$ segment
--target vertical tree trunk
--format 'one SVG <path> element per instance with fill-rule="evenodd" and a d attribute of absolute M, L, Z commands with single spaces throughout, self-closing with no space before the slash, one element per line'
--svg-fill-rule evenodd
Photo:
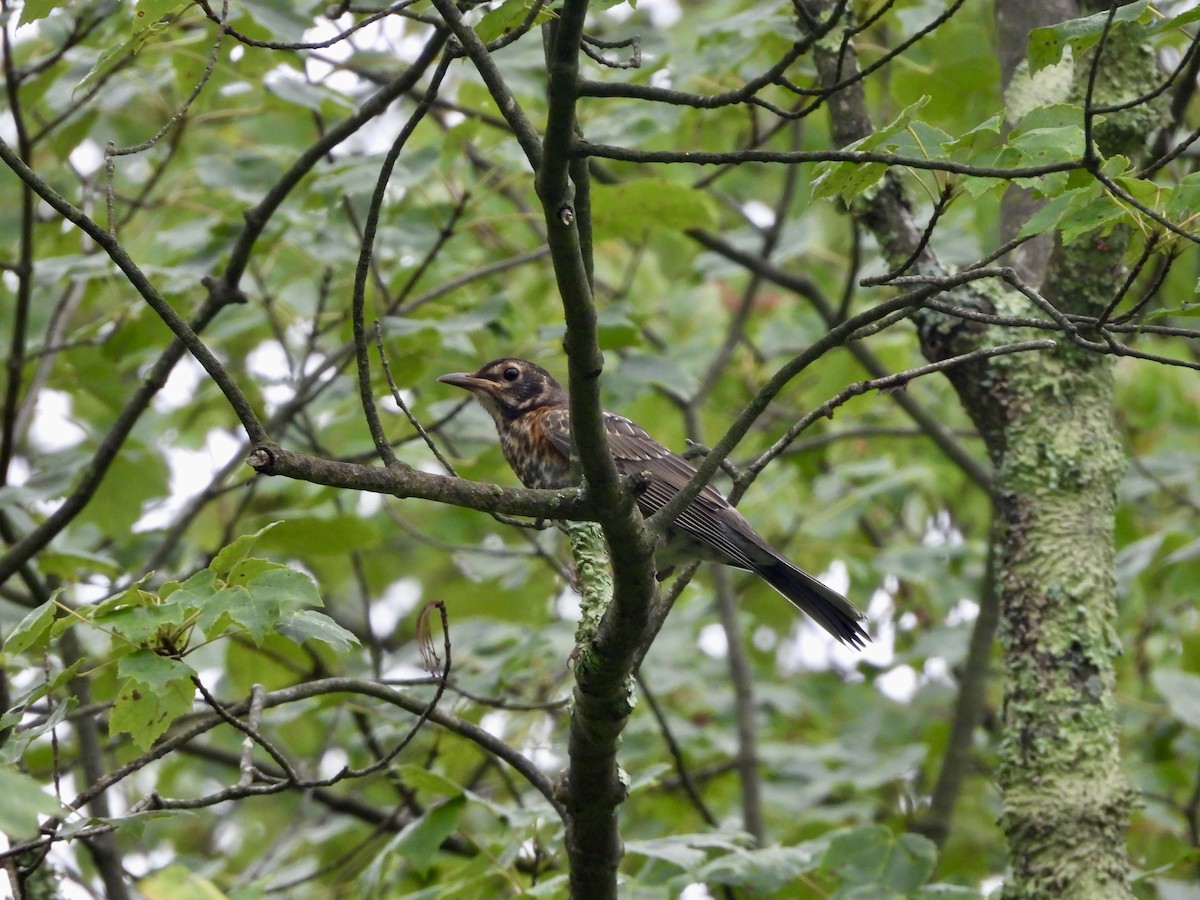
<path fill-rule="evenodd" d="M 1114 627 L 1116 618 L 1113 538 L 1115 489 L 1125 464 L 1112 417 L 1112 368 L 1110 359 L 1066 344 L 1054 353 L 1014 360 L 1004 373 L 1008 418 L 997 480 L 1002 628 L 1005 692 L 999 780 L 1004 800 L 1002 822 L 1010 847 L 1012 876 L 1004 895 L 1009 898 L 1101 898 L 1130 896 L 1125 838 L 1132 795 L 1120 766 L 1114 695 L 1114 659 L 1120 650 Z M 1056 253 L 1049 270 L 1045 293 L 1060 304 L 1073 277 L 1084 278 L 1089 258 L 1098 277 L 1111 266 L 1114 251 L 1093 247 Z M 1074 282 L 1081 297 L 1101 285 Z"/>
<path fill-rule="evenodd" d="M 1114 692 L 1114 659 L 1120 650 L 1115 630 L 1114 523 L 1115 489 L 1125 465 L 1114 423 L 1112 360 L 1064 339 L 1054 352 L 997 357 L 982 365 L 950 369 L 948 376 L 983 436 L 996 469 L 998 585 L 1006 681 L 999 781 L 1004 795 L 1003 826 L 1009 842 L 1011 876 L 1004 891 L 1007 898 L 1130 898 L 1125 837 L 1133 795 L 1120 767 Z M 1062 312 L 1096 314 L 1111 298 L 1127 241 L 1122 234 L 1108 234 L 1052 249 L 1041 292 Z M 891 174 L 851 211 L 872 231 L 891 264 L 911 259 L 913 270 L 934 276 L 945 273 L 932 251 L 923 248 L 901 181 Z M 1153 85 L 1153 59 L 1144 49 L 1114 33 L 1108 36 L 1094 86 L 1095 106 L 1128 100 Z M 1013 329 L 981 326 L 921 309 L 915 316 L 925 356 L 935 359 L 1026 337 Z M 1095 129 L 1100 152 L 1134 154 L 1156 124 L 1153 111 L 1144 106 L 1112 115 Z M 852 86 L 833 95 L 828 102 L 836 140 L 844 145 L 871 133 L 861 88 Z M 981 312 L 1020 316 L 1035 314 L 1027 300 L 1016 292 L 968 286 L 949 289 L 946 299 Z M 837 84 L 857 65 L 853 53 L 834 52 L 817 45 L 813 53 L 825 84 Z M 1089 77 L 1090 54 L 1078 62 L 1074 102 L 1082 104 Z M 831 8 L 815 0 L 807 5 L 816 18 Z"/>
<path fill-rule="evenodd" d="M 1008 367 L 1005 437 L 997 477 L 1000 528 L 1000 590 L 1005 673 L 1004 730 L 999 778 L 1004 797 L 1002 822 L 1012 854 L 1012 876 L 1005 897 L 1114 898 L 1131 896 L 1125 837 L 1133 795 L 1120 765 L 1114 665 L 1118 653 L 1114 534 L 1115 493 L 1125 462 L 1114 420 L 1113 360 L 1065 341 L 1053 355 L 1027 356 Z M 1120 229 L 1110 234 L 1096 233 L 1052 252 L 1042 292 L 1065 314 L 1099 315 L 1118 286 L 1128 235 Z M 1156 71 L 1152 54 L 1123 31 L 1108 34 L 1095 74 L 1093 104 L 1121 103 L 1153 87 Z M 1103 155 L 1138 154 L 1159 120 L 1153 107 L 1141 105 L 1097 123 L 1094 140 Z M 1074 103 L 1084 104 L 1095 50 L 1076 67 Z"/>

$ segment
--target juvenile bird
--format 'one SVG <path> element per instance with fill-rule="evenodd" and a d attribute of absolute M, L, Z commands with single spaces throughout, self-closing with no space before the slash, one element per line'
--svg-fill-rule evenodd
<path fill-rule="evenodd" d="M 526 487 L 555 489 L 576 484 L 579 479 L 571 460 L 572 448 L 568 394 L 544 368 L 523 359 L 503 358 L 488 363 L 474 373 L 453 373 L 440 376 L 439 381 L 469 390 L 489 412 L 496 425 L 506 460 Z M 860 623 L 864 615 L 843 596 L 819 582 L 776 551 L 714 487 L 706 485 L 694 500 L 684 508 L 671 527 L 667 543 L 669 551 L 753 571 L 836 638 L 858 649 L 871 639 Z M 649 472 L 650 482 L 636 499 L 644 517 L 655 513 L 688 483 L 696 470 L 688 461 L 671 451 L 630 420 L 605 411 L 603 418 L 610 449 L 619 472 L 625 475 Z"/>

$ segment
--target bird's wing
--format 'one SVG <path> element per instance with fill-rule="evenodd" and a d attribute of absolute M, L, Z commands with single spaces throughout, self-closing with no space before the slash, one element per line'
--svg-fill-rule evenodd
<path fill-rule="evenodd" d="M 861 647 L 871 638 L 859 623 L 863 616 L 847 599 L 803 571 L 772 548 L 714 487 L 707 484 L 677 518 L 673 528 L 707 549 L 706 557 L 755 572 L 838 639 L 852 647 Z M 658 511 L 688 483 L 697 470 L 683 458 L 675 454 L 630 420 L 610 413 L 603 414 L 609 446 L 619 471 L 626 476 L 646 471 L 652 478 L 637 500 L 644 515 L 649 516 Z M 546 435 L 561 453 L 572 453 L 569 410 L 562 408 L 546 412 L 542 422 Z"/>
<path fill-rule="evenodd" d="M 642 428 L 624 417 L 605 412 L 604 421 L 610 449 L 619 472 L 626 476 L 648 471 L 652 479 L 637 499 L 643 514 L 649 516 L 658 511 L 688 483 L 697 471 L 690 463 L 661 444 Z M 775 556 L 749 524 L 713 486 L 707 484 L 694 500 L 676 517 L 675 526 L 711 550 L 715 559 L 744 568 L 753 568 L 758 559 L 760 546 L 769 556 Z M 551 443 L 564 454 L 572 453 L 569 412 L 566 408 L 546 411 L 542 418 L 542 426 Z"/>

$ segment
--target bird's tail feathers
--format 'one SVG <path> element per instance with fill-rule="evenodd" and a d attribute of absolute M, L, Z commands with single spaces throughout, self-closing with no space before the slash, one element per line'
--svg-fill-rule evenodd
<path fill-rule="evenodd" d="M 756 566 L 756 573 L 832 635 L 845 644 L 856 649 L 861 649 L 871 638 L 861 624 L 865 617 L 850 601 L 783 558 L 778 558 L 773 561 Z"/>

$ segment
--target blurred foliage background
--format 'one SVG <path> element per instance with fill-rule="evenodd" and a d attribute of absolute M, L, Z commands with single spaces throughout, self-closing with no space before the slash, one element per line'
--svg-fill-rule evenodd
<path fill-rule="evenodd" d="M 107 806 L 68 815 L 64 842 L 28 848 L 6 862 L 53 874 L 61 896 L 112 895 L 118 873 L 149 897 L 177 896 L 185 883 L 230 896 L 553 896 L 562 891 L 561 825 L 545 798 L 468 734 L 429 721 L 376 773 L 338 780 L 343 768 L 371 766 L 406 738 L 417 717 L 394 702 L 329 687 L 331 678 L 390 684 L 422 707 L 436 691 L 419 658 L 418 609 L 430 599 L 445 603 L 453 648 L 452 683 L 438 709 L 493 735 L 554 779 L 563 765 L 575 612 L 567 547 L 556 530 L 524 528 L 471 510 L 255 476 L 243 463 L 249 447 L 223 393 L 188 356 L 136 417 L 93 497 L 0 590 L 5 693 L 3 784 L 15 801 L 0 819 L 12 847 L 36 838 L 36 816 L 65 803 L 131 761 L 145 761 L 105 793 Z M 631 789 L 622 811 L 627 896 L 918 896 L 976 896 L 997 886 L 1007 864 L 992 773 L 999 685 L 991 685 L 950 832 L 939 853 L 918 834 L 949 737 L 949 720 L 979 602 L 991 511 L 988 497 L 899 403 L 925 411 L 982 467 L 988 461 L 948 383 L 936 376 L 854 399 L 808 429 L 754 481 L 740 508 L 782 551 L 844 591 L 870 616 L 874 644 L 859 654 L 836 645 L 760 581 L 734 572 L 740 642 L 751 667 L 766 849 L 752 850 L 743 832 L 736 689 L 710 571 L 700 570 L 647 657 L 620 759 Z M 317 159 L 264 220 L 239 283 L 245 301 L 224 306 L 201 334 L 283 445 L 337 460 L 373 460 L 355 382 L 350 302 L 368 208 L 384 156 L 424 89 L 421 79 L 336 146 L 318 143 L 415 64 L 438 17 L 426 3 L 398 4 L 374 23 L 338 38 L 367 13 L 300 0 L 232 0 L 225 37 L 199 5 L 158 0 L 5 3 L 2 136 L 46 183 L 109 230 L 180 316 L 201 310 L 256 208 L 306 151 Z M 841 320 L 894 292 L 859 284 L 887 269 L 874 242 L 815 181 L 833 170 L 806 165 L 661 166 L 594 160 L 595 278 L 606 407 L 636 420 L 675 450 L 712 444 L 773 372 Z M 565 380 L 562 313 L 529 169 L 475 68 L 458 59 L 401 154 L 387 187 L 368 280 L 367 307 L 401 398 L 465 478 L 514 485 L 485 414 L 435 378 L 506 354 L 532 358 Z M 1131 463 L 1119 494 L 1120 699 L 1125 767 L 1141 796 L 1129 842 L 1141 896 L 1194 897 L 1200 830 L 1199 410 L 1195 371 L 1123 358 L 1116 365 L 1121 431 Z M 10 347 L 0 514 L 9 546 L 59 509 L 103 451 L 172 336 L 105 253 L 6 170 L 0 176 L 0 333 Z M 585 61 L 586 77 L 712 94 L 738 87 L 787 53 L 796 38 L 792 4 L 719 0 L 683 5 L 643 1 L 634 8 L 595 3 L 588 33 L 613 41 L 640 34 L 641 67 L 619 71 Z M 876 125 L 923 101 L 903 139 L 979 132 L 978 155 L 998 149 L 1003 97 L 990 4 L 968 3 L 864 82 Z M 707 110 L 621 98 L 584 98 L 579 119 L 586 140 L 644 150 L 830 149 L 826 112 L 788 123 L 747 104 Z M 268 706 L 257 725 L 302 777 L 330 785 L 223 797 L 247 772 L 241 731 L 217 722 L 150 762 L 147 748 L 213 718 L 190 678 L 227 703 L 312 683 L 328 687 Z M 733 455 L 735 466 L 755 458 L 797 420 L 868 373 L 860 356 L 841 348 L 791 382 Z M 966 266 L 995 248 L 1003 180 L 960 188 L 932 238 L 943 263 Z M 532 122 L 545 121 L 545 64 L 537 27 L 493 56 Z M 856 38 L 865 65 L 945 14 L 945 3 L 900 0 Z M 400 458 L 427 471 L 444 471 L 397 404 L 376 356 L 373 388 Z M 1197 274 L 1195 249 L 1185 243 L 1146 313 L 1187 327 Z M 901 322 L 862 342 L 886 372 L 923 363 L 912 329 Z M 926 222 L 949 175 L 905 169 L 917 220 Z M 488 39 L 526 18 L 523 3 L 475 6 L 469 18 Z M 803 292 L 752 272 L 720 248 L 739 250 L 793 276 Z M 1163 60 L 1177 60 L 1190 41 L 1184 23 L 1153 36 Z M 1195 361 L 1191 338 L 1145 335 L 1155 352 Z M 1192 166 L 1186 156 L 1158 176 L 1168 191 Z M 253 755 L 266 786 L 280 768 L 260 747 Z M 761 96 L 780 104 L 793 95 L 772 85 Z M 787 77 L 812 78 L 804 56 Z M 851 4 L 864 19 L 880 4 Z"/>

